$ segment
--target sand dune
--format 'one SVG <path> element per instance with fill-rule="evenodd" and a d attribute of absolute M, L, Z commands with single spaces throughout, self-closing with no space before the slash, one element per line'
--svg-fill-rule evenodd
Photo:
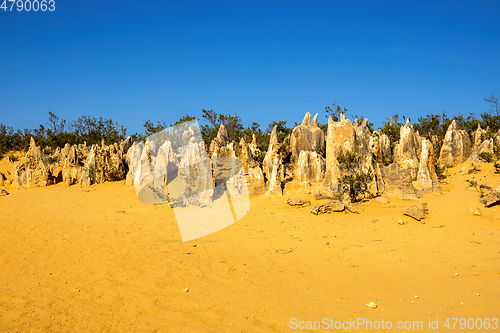
<path fill-rule="evenodd" d="M 294 208 L 286 205 L 286 198 L 306 195 L 298 193 L 271 200 L 265 196 L 252 197 L 250 211 L 243 219 L 221 231 L 196 240 L 183 243 L 171 208 L 144 204 L 137 200 L 134 189 L 121 182 L 85 187 L 57 185 L 43 188 L 23 189 L 7 189 L 11 195 L 0 197 L 0 332 L 84 332 L 274 332 L 290 331 L 290 320 L 310 321 L 331 318 L 342 321 L 351 319 L 421 321 L 427 325 L 429 318 L 498 318 L 500 306 L 500 207 L 485 208 L 480 206 L 478 192 L 468 188 L 465 180 L 473 177 L 495 188 L 500 186 L 500 175 L 494 175 L 491 165 L 483 164 L 480 173 L 471 176 L 460 170 L 463 165 L 450 169 L 451 175 L 442 185 L 443 194 L 410 201 L 391 199 L 387 205 L 371 201 L 352 206 L 359 214 L 339 213 L 316 216 L 310 213 L 310 207 Z M 423 224 L 401 214 L 406 207 L 427 202 L 429 213 Z M 474 216 L 467 207 L 479 207 L 483 216 Z M 370 300 L 378 305 L 375 310 L 365 306 Z M 397 222 L 401 217 L 406 222 L 403 226 Z"/>

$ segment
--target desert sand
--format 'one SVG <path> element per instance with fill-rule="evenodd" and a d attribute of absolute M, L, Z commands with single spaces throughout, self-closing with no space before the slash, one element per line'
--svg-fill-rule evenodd
<path fill-rule="evenodd" d="M 466 174 L 463 164 L 449 170 L 450 175 L 441 185 L 443 194 L 430 196 L 414 201 L 391 199 L 387 205 L 372 200 L 351 206 L 359 214 L 344 212 L 316 216 L 310 213 L 310 206 L 298 208 L 288 206 L 285 201 L 291 197 L 306 197 L 306 193 L 292 193 L 273 200 L 264 195 L 251 198 L 250 212 L 238 222 L 220 231 L 189 242 L 182 242 L 172 209 L 165 205 L 148 205 L 137 200 L 134 188 L 118 182 L 87 187 L 58 185 L 41 188 L 21 189 L 6 188 L 10 194 L 0 198 L 0 332 L 293 332 L 291 321 L 320 321 L 325 318 L 343 321 L 360 318 L 375 321 L 423 321 L 426 329 L 405 331 L 451 331 L 441 325 L 446 318 L 498 318 L 500 314 L 500 206 L 485 208 L 478 203 L 479 193 L 465 182 L 473 178 L 496 189 L 500 185 L 500 175 L 494 175 L 491 164 L 480 165 L 481 172 L 474 175 Z M 423 224 L 401 214 L 408 206 L 425 203 L 429 212 Z M 428 330 L 428 319 L 441 321 L 438 330 Z M 11 164 L 1 160 L 0 171 L 12 170 Z M 473 216 L 468 207 L 480 209 L 482 216 Z M 344 331 L 396 331 L 392 330 L 367 330 L 363 327 Z M 376 310 L 365 305 L 369 302 L 377 303 Z M 319 202 L 310 197 L 313 205 Z"/>

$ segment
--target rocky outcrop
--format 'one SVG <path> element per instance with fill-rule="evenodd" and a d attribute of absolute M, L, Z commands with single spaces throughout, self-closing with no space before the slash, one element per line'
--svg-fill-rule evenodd
<path fill-rule="evenodd" d="M 318 114 L 315 115 L 311 122 L 311 114 L 307 112 L 301 124 L 295 127 L 292 132 L 290 139 L 290 149 L 292 157 L 292 162 L 296 162 L 299 157 L 301 151 L 314 152 L 322 151 L 325 147 L 325 136 L 323 130 L 320 129 L 317 120 Z"/>
<path fill-rule="evenodd" d="M 438 178 L 435 169 L 436 158 L 432 144 L 428 139 L 420 138 L 420 142 L 408 120 L 405 125 L 400 128 L 400 141 L 395 148 L 394 161 L 391 165 L 387 166 L 379 165 L 381 174 L 384 181 L 386 195 L 390 197 L 397 197 L 403 199 L 415 199 L 428 193 L 439 191 Z"/>
<path fill-rule="evenodd" d="M 419 151 L 419 143 L 411 125 L 410 124 L 408 119 L 406 124 L 400 128 L 400 143 L 396 146 L 394 160 L 397 164 L 398 168 L 403 169 L 417 169 L 419 165 L 419 159 L 418 161 Z"/>
<path fill-rule="evenodd" d="M 439 190 L 438 178 L 436 172 L 435 167 L 436 157 L 434 151 L 433 145 L 430 141 L 426 139 L 422 139 L 421 148 L 421 152 L 418 171 L 417 174 L 416 187 L 419 188 L 424 189 Z"/>
<path fill-rule="evenodd" d="M 326 180 L 334 182 L 340 177 L 340 171 L 337 158 L 338 156 L 347 152 L 354 152 L 356 145 L 356 132 L 353 125 L 349 119 L 346 119 L 344 114 L 341 114 L 338 122 L 334 122 L 330 116 L 328 120 L 328 127 L 326 143 Z"/>
<path fill-rule="evenodd" d="M 489 139 L 491 140 L 484 140 L 481 144 L 476 147 L 468 159 L 468 162 L 477 163 L 475 164 L 480 164 L 484 161 L 480 158 L 480 153 L 486 153 L 491 155 L 489 156 L 493 156 L 494 151 L 493 148 L 494 144 L 493 139 Z"/>
<path fill-rule="evenodd" d="M 15 165 L 13 170 L 14 178 L 13 187 L 41 187 L 49 185 L 49 167 L 48 160 L 41 149 L 36 144 L 32 137 L 30 140 L 30 147 L 24 158 L 24 162 L 19 165 Z"/>
<path fill-rule="evenodd" d="M 45 154 L 35 143 L 34 139 L 31 138 L 29 151 L 26 154 L 23 162 L 14 166 L 12 187 L 41 187 L 62 182 L 67 185 L 79 184 L 84 185 L 90 185 L 104 182 L 105 181 L 115 181 L 124 179 L 126 172 L 126 165 L 124 157 L 128 146 L 129 138 L 117 144 L 107 146 L 103 144 L 89 147 L 84 144 L 76 145 L 71 146 L 67 143 L 63 149 L 56 148 L 52 154 Z"/>
<path fill-rule="evenodd" d="M 368 190 L 362 194 L 369 194 L 373 197 L 378 193 L 383 191 L 384 187 L 379 167 L 376 162 L 377 158 L 382 159 L 382 148 L 377 137 L 377 133 L 371 134 L 368 128 L 366 118 L 359 126 L 357 120 L 352 124 L 342 113 L 338 122 L 335 122 L 329 117 L 326 150 L 326 171 L 323 185 L 326 186 L 327 191 L 333 192 L 344 191 L 345 184 L 339 184 L 338 181 L 346 169 L 346 165 L 339 165 L 338 156 L 342 155 L 347 156 L 346 153 L 354 153 L 357 159 L 357 164 L 355 173 L 370 175 L 368 179 Z"/>
<path fill-rule="evenodd" d="M 408 208 L 407 208 L 403 214 L 412 218 L 418 221 L 420 221 L 424 219 L 425 217 L 424 213 L 420 208 L 415 205 L 412 206 Z"/>
<path fill-rule="evenodd" d="M 295 169 L 296 176 L 299 181 L 304 182 L 310 182 L 321 183 L 323 180 L 326 168 L 325 159 L 319 155 L 315 152 L 307 151 L 302 150 L 297 161 Z"/>
<path fill-rule="evenodd" d="M 210 160 L 207 155 L 203 142 L 198 142 L 193 138 L 187 145 L 181 148 L 181 158 L 179 162 L 179 168 L 176 186 L 169 186 L 169 191 L 174 204 L 183 205 L 191 204 L 201 206 L 207 205 L 212 201 L 213 191 L 213 183 L 212 168 Z"/>
<path fill-rule="evenodd" d="M 441 150 L 439 158 L 439 163 L 443 165 L 452 165 L 454 166 L 465 161 L 469 157 L 471 153 L 472 144 L 466 131 L 462 130 L 458 130 L 457 125 L 454 119 L 448 128 L 445 136 Z"/>
<path fill-rule="evenodd" d="M 392 152 L 390 140 L 386 134 L 381 135 L 375 130 L 369 137 L 368 141 L 369 151 L 373 156 L 374 160 L 378 163 L 384 163 L 389 160 L 392 156 Z"/>
<path fill-rule="evenodd" d="M 224 125 L 222 124 L 221 124 L 218 131 L 217 135 L 212 141 L 210 145 L 209 151 L 209 155 L 210 157 L 215 156 L 224 156 L 235 155 L 228 151 L 227 147 L 231 142 L 228 135 L 227 131 Z"/>
<path fill-rule="evenodd" d="M 252 157 L 251 149 L 242 137 L 240 143 L 241 149 L 241 153 L 239 157 L 238 157 L 242 164 L 244 172 L 246 176 L 248 187 L 248 191 L 250 195 L 255 195 L 264 193 L 266 189 L 264 176 L 262 170 L 256 161 Z"/>
<path fill-rule="evenodd" d="M 277 133 L 277 126 L 274 126 L 270 136 L 270 140 L 268 150 L 264 158 L 262 165 L 263 172 L 266 177 L 267 181 L 266 185 L 268 194 L 282 196 L 282 181 L 284 177 L 284 170 L 281 153 L 281 148 L 278 142 Z"/>
<path fill-rule="evenodd" d="M 486 130 L 482 129 L 479 123 L 477 128 L 473 135 L 474 140 L 472 149 L 473 151 L 478 147 L 480 146 L 483 141 L 482 138 L 486 133 Z"/>
<path fill-rule="evenodd" d="M 345 207 L 343 203 L 337 200 L 333 200 L 324 204 L 318 205 L 311 208 L 311 212 L 315 215 L 323 214 L 327 213 L 336 212 L 340 212 L 344 211 Z"/>
<path fill-rule="evenodd" d="M 297 206 L 301 207 L 306 205 L 310 205 L 310 200 L 302 198 L 291 198 L 287 200 L 287 204 L 291 206 Z"/>

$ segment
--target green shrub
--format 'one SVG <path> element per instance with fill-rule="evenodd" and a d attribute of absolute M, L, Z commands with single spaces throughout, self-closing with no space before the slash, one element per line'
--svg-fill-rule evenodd
<path fill-rule="evenodd" d="M 10 154 L 9 157 L 12 162 L 16 162 L 20 159 L 19 158 L 12 154 Z"/>
<path fill-rule="evenodd" d="M 494 173 L 499 174 L 500 174 L 500 161 L 499 163 L 498 161 L 494 163 Z"/>
<path fill-rule="evenodd" d="M 474 163 L 471 163 L 471 169 L 468 170 L 468 174 L 470 174 L 477 173 L 481 171 Z"/>
<path fill-rule="evenodd" d="M 492 161 L 492 157 L 493 157 L 491 153 L 487 152 L 482 152 L 478 154 L 478 157 L 482 160 L 486 162 L 491 163 Z"/>
<path fill-rule="evenodd" d="M 445 179 L 447 176 L 446 177 L 445 172 L 447 167 L 442 165 L 441 163 L 437 162 L 435 165 L 435 169 L 438 179 Z"/>
<path fill-rule="evenodd" d="M 359 156 L 353 152 L 347 152 L 338 156 L 337 155 L 338 166 L 341 173 L 340 177 L 338 178 L 340 195 L 341 194 L 347 193 L 349 196 L 352 202 L 360 201 L 365 198 L 368 191 L 368 185 L 373 179 L 373 173 L 371 169 L 365 172 L 362 170 Z"/>
<path fill-rule="evenodd" d="M 57 163 L 59 160 L 60 159 L 56 156 L 52 157 L 49 157 L 48 161 L 50 164 L 55 163 Z"/>

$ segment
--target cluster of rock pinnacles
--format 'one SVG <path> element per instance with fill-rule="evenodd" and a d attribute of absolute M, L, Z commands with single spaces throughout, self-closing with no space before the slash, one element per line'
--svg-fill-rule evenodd
<path fill-rule="evenodd" d="M 206 152 L 204 145 L 194 141 L 187 144 L 180 157 L 173 153 L 169 143 L 164 143 L 155 153 L 157 164 L 174 164 L 177 170 L 189 169 L 189 175 L 179 171 L 179 176 L 185 176 L 185 186 L 190 192 L 203 191 L 217 185 L 217 176 L 212 174 L 211 161 L 222 157 L 237 159 L 246 178 L 247 188 L 250 195 L 268 194 L 280 196 L 287 192 L 302 189 L 315 194 L 331 194 L 338 190 L 338 180 L 341 173 L 337 156 L 353 151 L 359 158 L 359 169 L 373 174 L 367 188 L 368 194 L 375 197 L 383 193 L 388 196 L 410 199 L 440 190 L 435 168 L 436 162 L 446 165 L 456 165 L 465 161 L 480 163 L 478 155 L 482 152 L 493 152 L 493 139 L 481 141 L 484 130 L 479 127 L 474 134 L 473 143 L 466 132 L 458 129 L 454 120 L 448 128 L 439 155 L 434 149 L 435 143 L 415 133 L 408 120 L 400 129 L 400 141 L 393 146 L 387 136 L 376 131 L 370 132 L 365 118 L 359 125 L 357 118 L 353 123 L 342 114 L 337 122 L 329 118 L 327 134 L 319 127 L 316 114 L 311 121 L 311 114 L 307 112 L 301 124 L 294 128 L 289 138 L 291 158 L 289 163 L 285 163 L 282 145 L 278 140 L 277 127 L 273 128 L 269 140 L 269 146 L 262 163 L 257 162 L 256 157 L 262 153 L 257 146 L 255 134 L 251 143 L 247 143 L 243 138 L 238 142 L 230 140 L 226 128 L 221 124 L 217 135 Z M 46 154 L 32 139 L 23 163 L 14 165 L 11 187 L 39 187 L 58 183 L 88 185 L 126 179 L 126 185 L 132 185 L 145 177 L 143 163 L 152 163 L 150 155 L 156 147 L 147 141 L 143 144 L 131 143 L 129 138 L 121 142 L 110 145 L 68 145 Z M 214 191 L 204 192 L 209 194 L 205 199 L 210 201 Z M 497 136 L 500 142 L 500 132 Z"/>

